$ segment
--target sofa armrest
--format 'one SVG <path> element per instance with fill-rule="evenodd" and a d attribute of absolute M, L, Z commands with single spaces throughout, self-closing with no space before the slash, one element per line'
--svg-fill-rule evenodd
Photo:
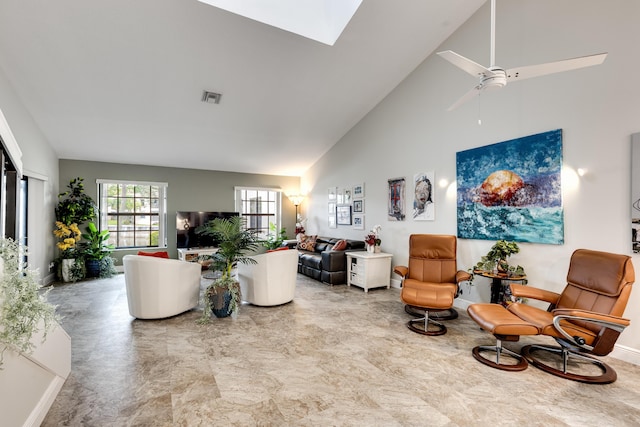
<path fill-rule="evenodd" d="M 321 253 L 322 261 L 322 269 L 329 272 L 346 271 L 346 255 L 345 251 L 340 251 L 326 250 Z"/>

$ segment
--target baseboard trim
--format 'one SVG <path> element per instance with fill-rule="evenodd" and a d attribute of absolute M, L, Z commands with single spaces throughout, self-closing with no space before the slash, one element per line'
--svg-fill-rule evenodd
<path fill-rule="evenodd" d="M 617 344 L 616 344 L 613 351 L 609 355 L 610 357 L 630 363 L 636 365 L 640 365 L 640 350 Z M 475 303 L 470 301 L 459 298 L 454 300 L 454 307 L 466 311 L 469 305 Z"/>
<path fill-rule="evenodd" d="M 610 354 L 611 357 L 636 365 L 640 365 L 640 350 L 635 349 L 622 345 L 616 344 L 613 351 Z"/>
<path fill-rule="evenodd" d="M 56 277 L 55 273 L 51 273 L 47 275 L 42 279 L 43 286 L 48 286 L 52 284 L 55 281 Z"/>

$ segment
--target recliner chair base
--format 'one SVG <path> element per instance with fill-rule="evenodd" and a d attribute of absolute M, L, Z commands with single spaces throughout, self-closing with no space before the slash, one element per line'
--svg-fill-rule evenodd
<path fill-rule="evenodd" d="M 596 358 L 574 352 L 566 348 L 560 346 L 538 345 L 526 345 L 521 350 L 522 356 L 530 363 L 534 366 L 546 372 L 559 377 L 585 383 L 594 384 L 606 384 L 613 383 L 617 378 L 617 374 L 613 368 Z M 584 375 L 568 372 L 568 367 L 569 357 L 582 360 L 592 364 L 598 367 L 602 371 L 602 375 Z M 544 351 L 559 355 L 562 359 L 561 360 L 562 369 L 557 369 L 541 361 L 532 354 L 537 351 L 540 352 Z"/>
<path fill-rule="evenodd" d="M 459 313 L 453 308 L 449 309 L 430 313 L 429 318 L 433 320 L 453 320 L 459 317 Z M 405 312 L 413 316 L 417 316 L 424 317 L 426 310 L 423 308 L 407 304 L 405 304 Z"/>
<path fill-rule="evenodd" d="M 508 371 L 524 371 L 528 366 L 528 362 L 523 356 L 508 349 L 503 347 L 501 339 L 497 339 L 497 342 L 495 346 L 477 346 L 472 349 L 472 354 L 475 359 L 486 365 L 496 369 Z M 514 364 L 500 363 L 501 356 L 508 356 L 512 359 L 514 359 L 518 362 Z M 495 362 L 481 355 L 482 352 L 495 352 L 496 355 Z M 517 337 L 516 339 L 507 339 L 511 341 L 517 341 Z"/>
<path fill-rule="evenodd" d="M 446 334 L 447 330 L 446 326 L 440 323 L 435 321 L 430 318 L 427 311 L 424 317 L 416 319 L 412 319 L 407 322 L 407 327 L 414 332 L 421 334 L 430 336 L 434 336 Z M 435 329 L 429 327 L 431 326 L 435 326 Z M 422 325 L 421 327 L 418 325 Z"/>

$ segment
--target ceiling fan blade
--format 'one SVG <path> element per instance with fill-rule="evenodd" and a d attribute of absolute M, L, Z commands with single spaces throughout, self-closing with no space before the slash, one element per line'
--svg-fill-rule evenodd
<path fill-rule="evenodd" d="M 480 91 L 481 87 L 482 86 L 478 85 L 464 95 L 448 108 L 447 111 L 451 111 L 473 98 L 479 95 L 481 90 Z"/>
<path fill-rule="evenodd" d="M 450 50 L 439 52 L 437 54 L 444 59 L 471 75 L 475 77 L 484 76 L 488 75 L 492 73 L 489 69 L 479 64 Z"/>
<path fill-rule="evenodd" d="M 509 82 L 517 81 L 540 76 L 578 69 L 601 64 L 605 59 L 608 53 L 602 53 L 593 55 L 569 59 L 548 63 L 514 68 L 506 70 L 507 80 Z"/>

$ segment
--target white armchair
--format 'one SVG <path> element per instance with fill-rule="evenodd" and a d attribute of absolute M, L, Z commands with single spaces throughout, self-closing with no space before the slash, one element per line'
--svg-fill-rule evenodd
<path fill-rule="evenodd" d="M 297 274 L 298 252 L 294 250 L 281 250 L 252 256 L 258 264 L 239 264 L 238 269 L 238 274 L 243 300 L 258 306 L 272 306 L 284 304 L 293 300 L 295 292 Z"/>
<path fill-rule="evenodd" d="M 185 312 L 197 306 L 199 301 L 201 270 L 200 264 L 177 260 L 135 255 L 125 255 L 123 261 L 129 312 L 134 317 L 141 319 L 157 319 L 169 317 Z"/>

